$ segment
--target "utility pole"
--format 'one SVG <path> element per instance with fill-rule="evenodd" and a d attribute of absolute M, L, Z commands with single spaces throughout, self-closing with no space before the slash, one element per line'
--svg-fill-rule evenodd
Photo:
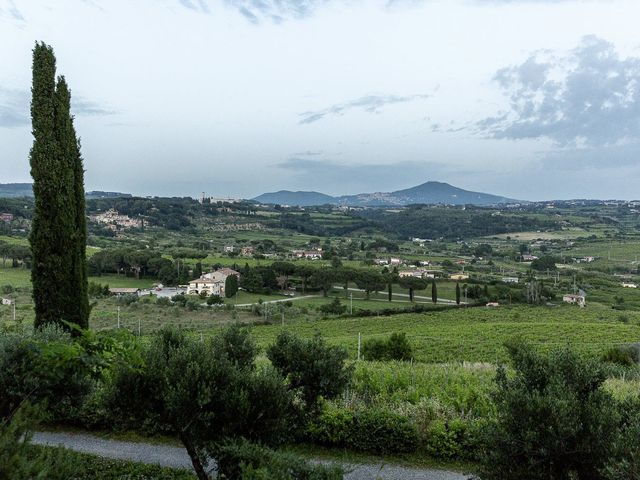
<path fill-rule="evenodd" d="M 118 306 L 117 309 L 117 328 L 120 329 L 120 306 Z"/>
<path fill-rule="evenodd" d="M 360 360 L 361 354 L 361 334 L 359 331 L 358 336 L 358 350 L 357 359 Z"/>
<path fill-rule="evenodd" d="M 352 315 L 353 311 L 353 293 L 350 293 L 350 315 Z"/>

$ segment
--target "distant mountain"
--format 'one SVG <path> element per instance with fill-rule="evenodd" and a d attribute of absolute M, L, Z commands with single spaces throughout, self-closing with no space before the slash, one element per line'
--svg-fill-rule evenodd
<path fill-rule="evenodd" d="M 132 194 L 118 192 L 98 191 L 92 191 L 84 193 L 87 199 L 110 198 L 121 198 L 125 197 L 128 198 L 132 197 Z"/>
<path fill-rule="evenodd" d="M 282 190 L 277 192 L 266 193 L 254 198 L 253 200 L 260 203 L 296 206 L 308 206 L 330 204 L 334 204 L 338 203 L 336 198 L 328 195 L 317 192 L 301 191 L 292 191 Z"/>
<path fill-rule="evenodd" d="M 32 184 L 30 183 L 8 183 L 6 184 L 0 184 L 0 198 L 33 197 Z M 86 198 L 108 198 L 127 197 L 131 197 L 131 194 L 115 192 L 91 191 L 86 193 Z"/>
<path fill-rule="evenodd" d="M 334 197 L 316 192 L 299 192 L 283 191 L 268 193 L 258 196 L 253 200 L 264 203 L 298 206 L 307 206 L 329 204 L 335 204 L 349 206 L 402 206 L 412 204 L 444 204 L 461 205 L 465 204 L 480 205 L 490 205 L 509 202 L 514 200 L 505 197 L 489 194 L 464 190 L 442 182 L 429 181 L 420 185 L 407 189 L 390 192 L 367 193 Z"/>
<path fill-rule="evenodd" d="M 455 187 L 446 183 L 431 181 L 407 189 L 386 193 L 382 192 L 339 197 L 339 204 L 347 205 L 370 206 L 390 206 L 394 205 L 401 206 L 411 204 L 445 204 L 462 205 L 466 204 L 479 205 L 490 205 L 508 202 L 513 200 L 507 198 L 490 194 L 469 191 Z"/>
<path fill-rule="evenodd" d="M 31 183 L 9 183 L 5 184 L 0 184 L 0 197 L 5 198 L 28 197 L 33 196 L 32 185 Z"/>

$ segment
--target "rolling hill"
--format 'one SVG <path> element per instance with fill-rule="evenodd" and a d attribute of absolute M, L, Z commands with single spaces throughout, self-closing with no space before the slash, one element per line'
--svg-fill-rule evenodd
<path fill-rule="evenodd" d="M 389 192 L 366 193 L 334 197 L 317 192 L 303 192 L 282 191 L 262 194 L 252 200 L 263 203 L 297 206 L 307 206 L 329 204 L 352 206 L 402 206 L 412 204 L 442 204 L 461 205 L 465 204 L 480 205 L 490 205 L 514 201 L 505 197 L 484 193 L 465 190 L 442 182 L 429 181 L 420 185 L 406 189 Z"/>

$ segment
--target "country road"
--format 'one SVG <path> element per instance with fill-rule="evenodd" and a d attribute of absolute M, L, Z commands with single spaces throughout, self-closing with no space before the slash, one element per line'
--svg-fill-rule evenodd
<path fill-rule="evenodd" d="M 89 434 L 62 432 L 36 432 L 33 437 L 32 442 L 39 445 L 60 446 L 76 451 L 93 454 L 108 458 L 126 460 L 177 468 L 191 468 L 191 462 L 184 448 L 172 446 L 104 439 Z M 386 464 L 352 464 L 344 465 L 347 472 L 344 480 L 467 480 L 470 476 L 454 472 L 441 470 L 412 468 Z"/>

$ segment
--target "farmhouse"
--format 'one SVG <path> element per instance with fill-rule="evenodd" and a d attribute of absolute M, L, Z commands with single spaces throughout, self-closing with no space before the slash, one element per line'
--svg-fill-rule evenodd
<path fill-rule="evenodd" d="M 622 283 L 622 287 L 627 288 L 637 288 L 637 284 L 633 283 Z"/>
<path fill-rule="evenodd" d="M 504 283 L 515 284 L 519 283 L 519 281 L 518 277 L 502 277 L 501 281 Z"/>
<path fill-rule="evenodd" d="M 14 300 L 6 298 L 2 298 L 1 301 L 2 305 L 12 305 Z"/>
<path fill-rule="evenodd" d="M 13 214 L 9 213 L 0 213 L 0 221 L 9 222 L 13 221 L 14 217 Z"/>
<path fill-rule="evenodd" d="M 234 275 L 240 278 L 240 273 L 230 268 L 224 268 L 205 274 L 199 278 L 190 281 L 187 290 L 187 294 L 200 294 L 224 296 L 226 279 L 231 275 Z"/>
<path fill-rule="evenodd" d="M 233 253 L 234 251 L 234 246 L 230 245 L 226 246 L 225 245 L 223 249 L 224 253 Z"/>
<path fill-rule="evenodd" d="M 246 246 L 241 248 L 240 253 L 243 256 L 252 256 L 255 252 L 255 248 L 251 246 Z"/>
<path fill-rule="evenodd" d="M 534 255 L 527 254 L 523 254 L 522 257 L 522 261 L 525 262 L 531 262 L 538 259 L 538 257 Z"/>
<path fill-rule="evenodd" d="M 398 266 L 402 264 L 403 263 L 401 259 L 397 258 L 390 258 L 389 263 L 390 265 L 394 266 Z"/>
<path fill-rule="evenodd" d="M 563 301 L 567 303 L 580 305 L 580 307 L 584 307 L 586 304 L 586 299 L 584 295 L 568 294 L 567 294 L 563 296 Z"/>

